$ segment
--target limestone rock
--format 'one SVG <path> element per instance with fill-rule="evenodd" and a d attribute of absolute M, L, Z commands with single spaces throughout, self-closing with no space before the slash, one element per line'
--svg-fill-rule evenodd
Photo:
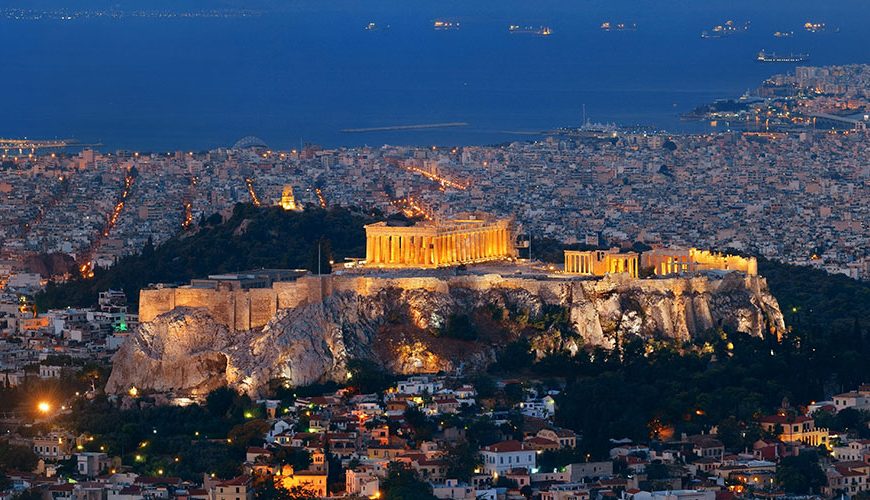
<path fill-rule="evenodd" d="M 252 394 L 260 393 L 269 380 L 282 377 L 297 385 L 347 378 L 349 359 L 367 359 L 395 373 L 407 374 L 482 367 L 494 360 L 498 349 L 519 336 L 519 327 L 470 342 L 445 338 L 436 335 L 452 315 L 482 310 L 508 311 L 533 321 L 551 304 L 566 308 L 572 332 L 544 331 L 530 339 L 538 356 L 555 351 L 577 352 L 585 343 L 611 347 L 615 338 L 661 336 L 685 341 L 711 328 L 724 327 L 758 336 L 786 329 L 776 299 L 769 293 L 764 278 L 734 273 L 659 279 L 638 280 L 616 275 L 597 280 L 548 280 L 495 276 L 447 277 L 437 286 L 418 287 L 393 280 L 376 287 L 368 277 L 364 287 L 345 281 L 343 286 L 321 300 L 278 311 L 264 327 L 232 333 L 202 308 L 177 308 L 141 325 L 115 355 L 113 370 L 106 391 L 119 394 L 134 386 L 139 389 L 199 395 L 225 384 Z"/>

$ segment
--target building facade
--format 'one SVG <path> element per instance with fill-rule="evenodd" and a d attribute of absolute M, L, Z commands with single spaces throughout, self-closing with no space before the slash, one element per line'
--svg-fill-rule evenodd
<path fill-rule="evenodd" d="M 536 465 L 536 450 L 518 441 L 511 440 L 501 442 L 482 448 L 480 454 L 483 461 L 484 473 L 491 475 L 503 475 L 507 472 L 513 469 L 526 469 L 530 471 L 534 469 Z"/>
<path fill-rule="evenodd" d="M 812 446 L 829 446 L 828 439 L 828 429 L 820 428 L 815 427 L 815 423 L 814 418 L 800 415 L 794 416 L 781 414 L 765 416 L 760 419 L 760 426 L 766 432 L 775 433 L 780 441 L 787 443 L 798 442 Z"/>
<path fill-rule="evenodd" d="M 617 248 L 608 250 L 599 250 L 587 251 L 565 250 L 564 255 L 564 272 L 570 274 L 576 274 L 596 276 L 603 276 L 609 273 L 627 273 L 632 277 L 638 277 L 639 271 L 638 254 L 634 252 L 620 253 Z"/>

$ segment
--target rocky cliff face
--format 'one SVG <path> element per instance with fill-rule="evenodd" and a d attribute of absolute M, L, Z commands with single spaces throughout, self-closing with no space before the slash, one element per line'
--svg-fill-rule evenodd
<path fill-rule="evenodd" d="M 633 281 L 619 276 L 587 281 L 486 276 L 444 278 L 445 283 L 439 289 L 416 288 L 390 280 L 375 288 L 367 280 L 365 292 L 354 291 L 354 286 L 343 286 L 322 301 L 279 311 L 264 328 L 232 333 L 202 309 L 178 308 L 142 325 L 114 357 L 114 367 L 106 391 L 120 394 L 131 388 L 200 395 L 225 384 L 256 395 L 270 379 L 284 377 L 296 385 L 346 378 L 350 359 L 368 359 L 393 372 L 405 374 L 484 366 L 495 358 L 496 349 L 530 330 L 522 328 L 526 318 L 534 322 L 550 304 L 567 310 L 571 332 L 534 331 L 531 343 L 538 353 L 566 349 L 575 353 L 584 343 L 611 346 L 615 336 L 637 335 L 645 338 L 657 335 L 683 340 L 717 326 L 757 335 L 784 331 L 784 322 L 775 298 L 768 292 L 765 279 L 733 273 L 720 277 L 692 277 Z M 483 311 L 478 340 L 466 341 L 438 336 L 450 317 Z M 523 320 L 502 322 L 492 319 L 498 311 Z"/>

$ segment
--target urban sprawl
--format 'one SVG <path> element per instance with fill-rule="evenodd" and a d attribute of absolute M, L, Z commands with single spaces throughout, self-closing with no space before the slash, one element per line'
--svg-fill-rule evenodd
<path fill-rule="evenodd" d="M 471 210 L 513 219 L 521 235 L 601 248 L 644 243 L 653 247 L 693 247 L 732 252 L 816 268 L 865 281 L 870 275 L 870 65 L 817 68 L 798 67 L 793 75 L 773 75 L 753 96 L 696 110 L 696 118 L 717 122 L 720 132 L 697 135 L 633 132 L 589 125 L 556 131 L 536 141 L 487 146 L 391 146 L 325 149 L 312 144 L 288 152 L 275 150 L 252 136 L 231 147 L 204 152 L 47 152 L 7 146 L 0 161 L 0 387 L 13 388 L 33 379 L 45 381 L 86 378 L 91 363 L 105 366 L 138 322 L 122 291 L 105 290 L 93 308 L 35 312 L 30 298 L 49 283 L 89 277 L 96 266 L 108 268 L 122 256 L 139 253 L 150 240 L 155 246 L 218 213 L 227 217 L 238 202 L 296 208 L 354 206 L 444 222 Z M 802 449 L 826 449 L 824 496 L 870 492 L 870 440 L 835 435 L 815 422 L 817 412 L 870 411 L 870 386 L 864 385 L 822 401 L 784 402 L 778 413 L 756 416 L 759 438 L 741 449 L 727 446 L 715 434 L 675 435 L 664 429 L 651 442 L 632 442 L 613 435 L 609 457 L 575 457 L 570 452 L 583 437 L 555 424 L 557 388 L 498 377 L 487 384 L 454 374 L 402 377 L 387 389 L 368 393 L 333 387 L 311 396 L 278 390 L 276 399 L 229 401 L 225 411 L 238 407 L 244 418 L 229 434 L 190 433 L 184 449 L 237 446 L 245 452 L 230 478 L 216 470 L 192 481 L 167 473 L 186 458 L 181 454 L 168 464 L 149 462 L 149 440 L 134 443 L 135 455 L 88 434 L 78 434 L 50 422 L 81 400 L 105 397 L 97 386 L 39 402 L 34 412 L 25 414 L 0 405 L 0 421 L 20 424 L 31 431 L 8 433 L 0 444 L 0 457 L 19 446 L 36 455 L 33 467 L 12 470 L 0 484 L 0 500 L 31 489 L 50 499 L 108 499 L 179 498 L 225 500 L 252 499 L 259 480 L 267 476 L 302 498 L 336 496 L 379 498 L 385 482 L 396 488 L 404 470 L 413 470 L 437 498 L 472 499 L 539 498 L 543 500 L 719 500 L 739 495 L 778 498 L 777 470 L 783 457 L 797 457 Z M 170 403 L 132 388 L 119 404 L 140 409 Z M 493 438 L 471 450 L 462 451 L 471 422 Z M 471 473 L 456 462 L 467 451 Z M 207 403 L 210 411 L 219 404 L 217 395 Z M 45 255 L 60 255 L 50 266 Z M 345 482 L 334 479 L 339 468 Z"/>

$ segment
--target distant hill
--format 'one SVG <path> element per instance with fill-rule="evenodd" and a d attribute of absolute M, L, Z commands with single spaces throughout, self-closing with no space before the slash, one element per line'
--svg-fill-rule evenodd
<path fill-rule="evenodd" d="M 381 213 L 364 213 L 359 210 L 339 207 L 327 209 L 308 207 L 304 212 L 288 212 L 276 207 L 258 207 L 239 203 L 234 209 L 232 216 L 224 222 L 217 214 L 201 222 L 196 229 L 180 233 L 159 246 L 146 245 L 140 254 L 122 258 L 109 269 L 96 268 L 92 279 L 76 279 L 64 284 L 51 284 L 35 298 L 40 309 L 90 306 L 96 304 L 98 293 L 108 289 L 124 289 L 131 303 L 137 303 L 139 289 L 151 283 L 181 283 L 211 274 L 263 268 L 300 268 L 317 269 L 318 242 L 320 247 L 322 273 L 329 272 L 329 260 L 340 261 L 347 257 L 365 257 L 364 225 L 380 219 Z"/>

